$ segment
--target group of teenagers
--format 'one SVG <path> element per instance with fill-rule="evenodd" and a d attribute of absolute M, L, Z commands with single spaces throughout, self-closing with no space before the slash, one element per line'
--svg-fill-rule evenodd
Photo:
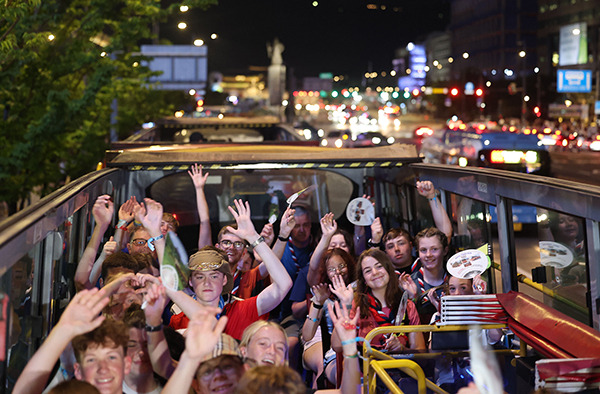
<path fill-rule="evenodd" d="M 479 277 L 464 280 L 447 275 L 444 264 L 453 227 L 431 181 L 417 182 L 418 193 L 428 201 L 436 227 L 426 228 L 413 237 L 402 227 L 384 231 L 379 217 L 367 228 L 356 226 L 353 234 L 339 228 L 331 212 L 320 218 L 320 237 L 316 243 L 311 230 L 311 211 L 306 207 L 289 207 L 281 214 L 277 233 L 270 222 L 259 233 L 251 220 L 250 203 L 235 199 L 229 210 L 236 223 L 222 228 L 213 244 L 204 189 L 208 174 L 195 164 L 188 172 L 194 185 L 200 223 L 198 250 L 186 262 L 190 272 L 186 289 L 179 290 L 163 283 L 160 276 L 167 237 L 177 232 L 179 224 L 173 215 L 163 212 L 162 204 L 147 198 L 141 203 L 133 196 L 119 208 L 115 232 L 99 251 L 103 238 L 113 223 L 114 207 L 109 195 L 98 196 L 92 210 L 96 225 L 74 275 L 77 291 L 51 332 L 26 365 L 12 391 L 20 393 L 209 393 L 302 393 L 306 392 L 357 393 L 361 390 L 360 349 L 366 333 L 380 326 L 430 324 L 438 313 L 441 294 L 469 294 L 486 291 L 486 282 Z M 372 339 L 369 346 L 391 354 L 426 352 L 429 345 L 421 332 L 396 335 L 380 335 Z M 296 371 L 310 371 L 309 377 Z"/>

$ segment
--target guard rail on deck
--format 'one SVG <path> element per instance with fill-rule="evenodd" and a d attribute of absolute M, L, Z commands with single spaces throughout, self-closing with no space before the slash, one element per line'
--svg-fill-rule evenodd
<path fill-rule="evenodd" d="M 447 394 L 447 392 L 426 378 L 422 369 L 416 362 L 406 358 L 397 359 L 391 356 L 371 348 L 368 343 L 375 337 L 381 334 L 398 333 L 423 332 L 435 333 L 437 332 L 468 331 L 473 325 L 446 325 L 442 326 L 430 325 L 404 325 L 402 326 L 387 326 L 375 328 L 367 334 L 363 343 L 363 365 L 364 387 L 366 393 L 375 393 L 378 375 L 391 393 L 403 393 L 385 369 L 399 369 L 417 382 L 419 394 L 425 394 L 427 389 L 439 394 Z M 461 352 L 430 352 L 426 353 L 404 353 L 399 355 L 417 359 L 434 358 L 444 354 L 459 356 Z M 482 329 L 500 329 L 507 328 L 507 324 L 487 324 L 477 326 Z M 494 351 L 494 353 L 516 353 L 516 351 L 507 349 Z M 518 351 L 523 352 L 524 348 Z"/>

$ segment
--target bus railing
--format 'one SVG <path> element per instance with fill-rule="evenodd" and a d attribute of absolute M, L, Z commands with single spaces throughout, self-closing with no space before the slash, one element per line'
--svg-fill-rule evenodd
<path fill-rule="evenodd" d="M 396 358 L 372 348 L 369 344 L 372 339 L 381 334 L 390 334 L 418 332 L 427 332 L 431 333 L 461 331 L 468 331 L 473 325 L 446 325 L 442 326 L 434 325 L 405 325 L 401 326 L 386 326 L 373 329 L 366 335 L 363 344 L 363 372 L 365 393 L 375 393 L 377 389 L 377 376 L 392 393 L 402 393 L 402 391 L 388 373 L 386 369 L 399 369 L 417 382 L 418 394 L 425 393 L 427 389 L 439 394 L 447 394 L 447 392 L 425 377 L 424 371 L 418 363 L 409 359 L 427 359 L 436 358 L 442 355 L 448 355 L 455 357 L 466 355 L 463 351 L 431 352 L 423 353 L 417 352 L 400 354 L 406 358 Z M 516 350 L 506 349 L 492 351 L 496 353 L 503 353 L 525 355 L 526 347 L 521 345 L 521 349 Z M 507 324 L 486 324 L 476 326 L 482 329 L 507 329 Z"/>

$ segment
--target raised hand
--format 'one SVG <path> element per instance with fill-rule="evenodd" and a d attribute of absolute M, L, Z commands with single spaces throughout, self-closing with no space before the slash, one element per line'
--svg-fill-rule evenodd
<path fill-rule="evenodd" d="M 205 307 L 196 313 L 190 320 L 186 333 L 186 351 L 189 357 L 193 359 L 200 359 L 212 352 L 218 342 L 222 332 L 224 331 L 228 317 L 224 316 L 217 320 L 215 315 L 220 313 L 221 309 L 214 307 Z"/>
<path fill-rule="evenodd" d="M 487 292 L 487 282 L 480 276 L 482 275 L 477 275 L 473 278 L 473 282 L 472 285 L 474 294 L 480 295 L 482 294 L 486 294 Z"/>
<path fill-rule="evenodd" d="M 108 256 L 114 253 L 117 249 L 117 244 L 114 240 L 114 238 L 112 235 L 109 240 L 109 241 L 106 242 L 103 247 L 103 253 L 107 256 Z"/>
<path fill-rule="evenodd" d="M 431 303 L 436 309 L 438 311 L 440 311 L 440 307 L 441 305 L 440 300 L 436 292 L 436 288 L 430 288 L 427 293 L 427 297 Z"/>
<path fill-rule="evenodd" d="M 432 182 L 430 181 L 417 181 L 416 184 L 417 190 L 420 195 L 428 199 L 432 199 L 435 197 L 436 193 L 435 188 Z"/>
<path fill-rule="evenodd" d="M 251 213 L 249 203 L 248 201 L 244 202 L 235 198 L 234 202 L 236 210 L 229 206 L 227 207 L 236 221 L 237 225 L 237 230 L 231 227 L 227 227 L 228 231 L 237 236 L 250 242 L 253 242 L 258 236 L 255 228 L 251 220 Z"/>
<path fill-rule="evenodd" d="M 161 234 L 160 229 L 160 224 L 162 220 L 163 208 L 161 204 L 149 198 L 144 198 L 144 204 L 142 204 L 134 210 L 136 220 L 142 224 L 148 231 L 153 237 Z"/>
<path fill-rule="evenodd" d="M 323 234 L 323 237 L 330 239 L 337 230 L 337 224 L 335 220 L 334 219 L 334 214 L 330 212 L 330 213 L 325 214 L 320 220 L 321 229 Z"/>
<path fill-rule="evenodd" d="M 62 314 L 57 326 L 60 327 L 60 332 L 73 338 L 78 335 L 91 331 L 98 327 L 104 321 L 105 317 L 99 314 L 102 310 L 109 302 L 109 298 L 107 292 L 103 289 L 99 290 L 96 288 L 89 290 L 82 290 L 76 294 Z"/>
<path fill-rule="evenodd" d="M 266 223 L 263 228 L 260 234 L 264 238 L 266 243 L 270 246 L 273 242 L 275 237 L 273 229 L 273 225 L 270 223 Z"/>
<path fill-rule="evenodd" d="M 410 298 L 414 298 L 417 294 L 418 289 L 416 284 L 410 275 L 406 273 L 402 273 L 399 279 L 399 285 L 403 290 L 408 292 Z"/>
<path fill-rule="evenodd" d="M 295 209 L 287 208 L 282 216 L 280 226 L 280 236 L 287 238 L 295 226 L 296 222 L 295 221 Z"/>
<path fill-rule="evenodd" d="M 324 305 L 325 301 L 330 297 L 330 291 L 327 284 L 321 283 L 311 287 L 312 292 L 314 296 L 313 300 L 316 304 L 320 305 Z"/>
<path fill-rule="evenodd" d="M 119 220 L 123 220 L 129 223 L 134 220 L 134 210 L 135 206 L 139 205 L 137 201 L 135 196 L 132 196 L 119 208 L 118 215 Z"/>
<path fill-rule="evenodd" d="M 376 217 L 371 225 L 371 238 L 372 242 L 377 243 L 379 243 L 383 237 L 384 233 L 380 218 Z"/>
<path fill-rule="evenodd" d="M 169 298 L 166 295 L 165 289 L 160 282 L 154 283 L 147 282 L 145 287 L 144 302 L 144 313 L 146 317 L 147 324 L 154 326 L 158 326 L 162 320 L 162 314 Z"/>
<path fill-rule="evenodd" d="M 356 337 L 357 324 L 360 314 L 360 308 L 357 306 L 354 317 L 350 319 L 348 310 L 346 306 L 335 301 L 333 307 L 330 303 L 327 306 L 329 314 L 341 342 L 350 341 Z M 356 344 L 354 344 L 354 348 L 356 348 Z"/>
<path fill-rule="evenodd" d="M 202 188 L 204 188 L 207 179 L 209 175 L 207 172 L 203 174 L 202 169 L 202 165 L 197 164 L 193 164 L 188 171 L 188 173 L 191 178 L 195 188 L 197 189 Z"/>
<path fill-rule="evenodd" d="M 93 206 L 92 211 L 93 216 L 97 224 L 101 226 L 108 226 L 112 220 L 112 218 L 114 211 L 114 205 L 109 195 L 100 195 L 96 200 Z"/>
<path fill-rule="evenodd" d="M 329 288 L 332 293 L 336 295 L 343 305 L 351 305 L 353 300 L 354 292 L 351 284 L 345 285 L 342 275 L 337 274 L 333 276 L 332 281 L 333 286 L 329 284 Z"/>

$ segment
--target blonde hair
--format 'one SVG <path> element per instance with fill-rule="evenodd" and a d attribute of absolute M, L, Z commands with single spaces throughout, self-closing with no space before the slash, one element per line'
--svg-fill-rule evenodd
<path fill-rule="evenodd" d="M 247 326 L 243 332 L 239 347 L 247 348 L 252 338 L 259 330 L 265 327 L 272 327 L 280 330 L 283 335 L 285 340 L 286 354 L 286 366 L 288 361 L 287 359 L 288 351 L 287 335 L 285 331 L 282 326 L 278 323 L 271 321 L 262 320 L 258 320 Z"/>

